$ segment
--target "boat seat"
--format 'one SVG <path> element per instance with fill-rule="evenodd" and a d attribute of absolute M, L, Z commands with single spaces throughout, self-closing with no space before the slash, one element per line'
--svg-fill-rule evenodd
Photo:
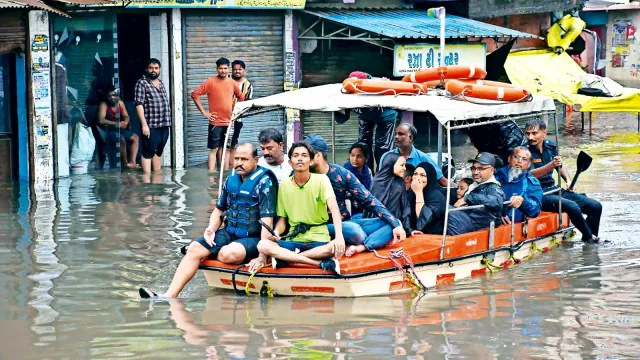
<path fill-rule="evenodd" d="M 372 252 L 364 252 L 349 258 L 343 257 L 340 261 L 342 275 L 365 273 L 394 268 L 394 263 L 386 258 L 393 249 L 403 248 L 404 253 L 410 256 L 411 261 L 416 264 L 436 261 L 440 259 L 440 252 L 442 244 L 442 235 L 422 234 L 408 237 L 404 242 L 386 247 L 377 251 L 382 258 L 378 257 Z M 489 228 L 469 233 L 447 237 L 445 245 L 444 258 L 449 259 L 456 258 L 485 251 L 489 249 Z M 545 235 L 556 231 L 558 227 L 558 217 L 556 213 L 542 212 L 538 217 L 529 219 L 527 225 L 527 237 L 523 237 L 522 230 L 524 223 L 516 223 L 514 235 L 514 244 L 533 238 Z M 274 270 L 269 266 L 264 267 L 261 271 L 267 273 L 278 273 L 305 276 L 303 275 L 326 274 L 323 270 L 306 265 L 298 264 L 293 264 L 289 267 Z M 494 237 L 494 248 L 507 247 L 511 245 L 511 227 L 507 225 L 501 225 L 495 228 Z M 235 269 L 237 265 L 229 265 L 213 260 L 204 260 L 200 265 L 231 269 Z M 567 228 L 568 216 L 563 213 L 563 225 Z"/>

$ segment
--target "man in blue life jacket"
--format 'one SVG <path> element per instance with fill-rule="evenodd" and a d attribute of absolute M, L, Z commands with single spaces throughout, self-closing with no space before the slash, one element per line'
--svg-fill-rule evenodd
<path fill-rule="evenodd" d="M 532 156 L 532 167 L 529 171 L 539 179 L 544 192 L 558 188 L 553 176 L 554 169 L 558 169 L 566 184 L 571 182 L 567 168 L 562 166 L 562 159 L 558 152 L 556 142 L 545 140 L 547 133 L 545 121 L 535 119 L 528 122 L 525 126 L 525 134 Z M 572 223 L 582 234 L 582 240 L 586 242 L 600 242 L 598 235 L 602 207 L 601 203 L 582 194 L 577 193 L 574 189 L 568 188 L 561 191 L 562 201 L 562 211 L 567 213 Z M 559 209 L 559 193 L 543 195 L 542 204 L 542 210 L 557 213 Z M 583 214 L 587 216 L 585 221 Z"/>
<path fill-rule="evenodd" d="M 272 172 L 257 165 L 258 159 L 257 149 L 251 144 L 247 143 L 237 145 L 234 160 L 234 169 L 227 178 L 217 202 L 203 237 L 191 243 L 185 255 L 177 269 L 169 289 L 163 294 L 159 295 L 145 288 L 140 288 L 139 293 L 142 298 L 152 298 L 156 297 L 171 298 L 176 297 L 195 274 L 201 261 L 207 258 L 212 258 L 227 264 L 244 264 L 259 255 L 257 245 L 261 238 L 266 238 L 270 235 L 268 231 L 260 225 L 259 220 L 271 226 L 276 215 L 278 180 Z M 227 217 L 226 227 L 220 229 L 223 211 Z"/>
<path fill-rule="evenodd" d="M 505 194 L 510 200 L 510 206 L 503 206 L 503 213 L 502 222 L 510 225 L 512 214 L 516 222 L 524 221 L 525 217 L 537 217 L 541 211 L 543 192 L 539 180 L 528 171 L 531 163 L 531 152 L 524 146 L 515 147 L 508 158 L 509 164 L 497 170 L 495 173 L 496 180 L 500 183 Z"/>

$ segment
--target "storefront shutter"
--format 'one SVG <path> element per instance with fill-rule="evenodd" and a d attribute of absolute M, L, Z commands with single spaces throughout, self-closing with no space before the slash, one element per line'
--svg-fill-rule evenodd
<path fill-rule="evenodd" d="M 252 82 L 254 89 L 254 98 L 262 97 L 283 92 L 284 59 L 283 41 L 284 15 L 281 11 L 232 11 L 218 10 L 208 11 L 200 10 L 196 12 L 187 12 L 185 22 L 185 67 L 187 112 L 186 119 L 187 166 L 198 165 L 207 161 L 207 122 L 194 105 L 189 94 L 209 77 L 216 75 L 215 62 L 219 57 L 225 57 L 231 61 L 238 59 L 246 62 L 247 78 Z M 276 128 L 284 134 L 285 128 L 284 111 L 280 110 L 242 119 L 244 124 L 239 142 L 247 141 L 257 145 L 257 136 L 262 129 L 271 127 Z M 201 98 L 206 107 L 206 97 Z"/>
<path fill-rule="evenodd" d="M 4 54 L 9 53 L 18 49 L 21 51 L 26 51 L 26 36 L 22 10 L 2 9 L 0 16 L 0 54 Z"/>

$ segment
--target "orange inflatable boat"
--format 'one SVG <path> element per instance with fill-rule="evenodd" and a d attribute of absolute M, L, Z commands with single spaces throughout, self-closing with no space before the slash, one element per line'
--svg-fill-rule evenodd
<path fill-rule="evenodd" d="M 383 95 L 414 94 L 425 94 L 428 90 L 427 86 L 420 84 L 415 84 L 398 81 L 371 79 L 366 79 L 348 78 L 343 81 L 342 85 L 343 91 L 350 93 L 363 93 Z"/>
<path fill-rule="evenodd" d="M 484 79 L 487 74 L 485 70 L 479 67 L 473 66 L 456 65 L 454 66 L 447 66 L 435 68 L 423 69 L 411 74 L 409 74 L 403 77 L 402 81 L 414 83 L 424 83 L 429 81 L 445 79 Z"/>
<path fill-rule="evenodd" d="M 568 241 L 574 234 L 572 227 L 566 227 L 569 223 L 567 215 L 563 213 L 562 227 L 558 226 L 559 214 L 543 212 L 537 217 L 515 225 L 513 235 L 510 226 L 503 226 L 455 236 L 447 236 L 443 249 L 441 235 L 420 235 L 407 238 L 404 242 L 379 250 L 376 254 L 367 251 L 348 258 L 340 258 L 341 276 L 304 265 L 295 265 L 275 270 L 268 266 L 253 274 L 248 273 L 247 268 L 224 264 L 214 260 L 204 260 L 200 266 L 210 286 L 223 289 L 234 289 L 250 293 L 270 293 L 278 295 L 295 295 L 341 297 L 355 297 L 379 295 L 409 291 L 418 288 L 426 289 L 509 267 L 540 252 L 544 252 L 563 241 Z"/>
<path fill-rule="evenodd" d="M 531 95 L 526 89 L 509 84 L 491 81 L 485 81 L 481 80 L 477 81 L 452 80 L 447 81 L 445 88 L 447 91 L 453 95 L 462 95 L 468 97 L 492 100 L 509 101 L 516 102 L 528 100 Z"/>

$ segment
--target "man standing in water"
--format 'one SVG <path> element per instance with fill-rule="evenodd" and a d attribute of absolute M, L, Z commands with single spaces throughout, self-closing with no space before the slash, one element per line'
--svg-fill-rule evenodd
<path fill-rule="evenodd" d="M 571 180 L 567 168 L 562 166 L 562 159 L 557 150 L 557 144 L 552 141 L 545 140 L 547 133 L 545 121 L 540 120 L 530 120 L 525 126 L 525 132 L 531 154 L 533 168 L 529 171 L 539 179 L 544 192 L 557 188 L 553 175 L 553 170 L 558 169 L 562 178 L 569 184 Z M 597 201 L 589 198 L 583 194 L 576 193 L 574 188 L 561 189 L 562 203 L 562 211 L 567 213 L 571 221 L 582 234 L 582 240 L 586 242 L 600 242 L 598 235 L 600 219 L 602 211 L 602 205 Z M 542 196 L 542 211 L 559 212 L 559 195 L 555 193 Z M 586 221 L 582 215 L 587 214 Z"/>
<path fill-rule="evenodd" d="M 208 131 L 208 146 L 209 150 L 208 161 L 208 168 L 210 172 L 214 172 L 216 167 L 216 162 L 220 165 L 221 169 L 228 170 L 227 160 L 222 158 L 222 154 L 225 144 L 225 137 L 232 113 L 233 107 L 233 96 L 235 95 L 239 101 L 244 101 L 244 96 L 240 90 L 236 82 L 228 77 L 230 61 L 225 58 L 221 58 L 216 61 L 216 66 L 217 76 L 211 77 L 206 80 L 196 89 L 192 92 L 191 96 L 197 108 L 209 122 Z M 200 100 L 200 95 L 207 95 L 209 111 L 206 112 Z"/>
<path fill-rule="evenodd" d="M 261 238 L 266 239 L 269 235 L 268 231 L 260 225 L 259 219 L 271 227 L 276 213 L 277 181 L 270 171 L 257 165 L 258 158 L 256 149 L 252 144 L 245 143 L 238 145 L 234 162 L 234 169 L 227 178 L 217 202 L 203 237 L 191 243 L 177 269 L 169 289 L 163 294 L 159 295 L 148 289 L 140 288 L 139 293 L 142 298 L 153 298 L 157 297 L 170 298 L 176 297 L 195 274 L 201 261 L 207 258 L 212 258 L 227 264 L 241 264 L 258 256 L 258 250 L 257 245 Z M 226 212 L 227 218 L 226 226 L 221 229 L 223 212 Z"/>
<path fill-rule="evenodd" d="M 160 61 L 152 57 L 147 63 L 146 73 L 142 78 L 138 80 L 135 86 L 135 93 L 134 98 L 136 106 L 136 111 L 140 121 L 142 132 L 142 167 L 145 174 L 149 174 L 152 171 L 159 171 L 162 163 L 161 155 L 169 137 L 171 122 L 171 112 L 170 103 L 167 92 L 163 84 L 159 79 L 161 66 Z"/>
<path fill-rule="evenodd" d="M 335 231 L 335 239 L 331 241 L 328 228 L 326 224 L 329 219 L 327 208 L 334 214 L 339 214 L 339 208 L 329 180 L 325 175 L 311 173 L 309 167 L 314 155 L 314 149 L 304 141 L 293 144 L 289 152 L 290 162 L 294 170 L 294 175 L 280 184 L 278 195 L 277 214 L 280 218 L 274 230 L 274 235 L 262 239 L 257 246 L 261 255 L 249 264 L 249 271 L 255 270 L 266 261 L 266 257 L 272 257 L 272 266 L 276 268 L 289 262 L 295 262 L 315 266 L 325 270 L 340 274 L 340 269 L 338 260 L 345 253 L 345 241 L 342 235 L 342 222 L 340 216 L 333 216 L 333 224 Z M 288 221 L 291 240 L 284 240 L 279 237 L 286 229 Z"/>
<path fill-rule="evenodd" d="M 252 99 L 253 93 L 253 86 L 245 76 L 245 63 L 241 60 L 234 60 L 231 65 L 232 69 L 231 78 L 235 80 L 246 101 Z M 235 150 L 243 124 L 241 119 L 237 119 L 233 122 L 230 122 L 229 129 L 231 132 L 230 140 L 226 143 L 230 154 L 229 161 L 229 166 L 234 158 Z M 232 111 L 238 101 L 238 97 L 234 94 L 233 96 Z"/>

